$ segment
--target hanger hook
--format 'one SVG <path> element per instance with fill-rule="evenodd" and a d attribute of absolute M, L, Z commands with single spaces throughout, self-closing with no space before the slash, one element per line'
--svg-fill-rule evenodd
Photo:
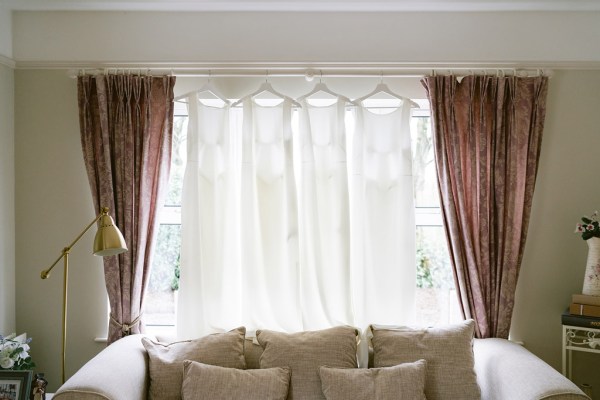
<path fill-rule="evenodd" d="M 320 76 L 319 83 L 322 83 L 323 73 L 321 69 L 320 71 Z"/>
<path fill-rule="evenodd" d="M 208 73 L 207 83 L 210 83 L 211 77 L 211 71 L 209 68 Z"/>
<path fill-rule="evenodd" d="M 269 77 L 269 70 L 266 70 L 265 84 L 266 83 L 268 83 Z"/>

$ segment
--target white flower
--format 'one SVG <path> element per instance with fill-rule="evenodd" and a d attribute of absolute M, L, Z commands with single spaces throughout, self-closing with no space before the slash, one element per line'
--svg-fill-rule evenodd
<path fill-rule="evenodd" d="M 19 369 L 32 369 L 35 365 L 31 360 L 29 353 L 30 347 L 28 344 L 29 340 L 23 338 L 23 335 L 15 339 L 13 335 L 6 337 L 0 336 L 0 370 L 10 370 L 14 368 Z"/>
<path fill-rule="evenodd" d="M 4 368 L 5 369 L 9 369 L 13 367 L 14 366 L 14 362 L 11 358 L 7 357 L 5 357 L 0 360 L 0 367 Z"/>

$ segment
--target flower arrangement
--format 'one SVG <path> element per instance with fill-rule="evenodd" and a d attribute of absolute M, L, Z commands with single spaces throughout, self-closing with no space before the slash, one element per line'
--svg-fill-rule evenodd
<path fill-rule="evenodd" d="M 585 216 L 581 219 L 583 223 L 577 223 L 575 233 L 581 233 L 583 240 L 587 240 L 593 237 L 597 237 L 600 238 L 600 233 L 599 212 L 595 211 L 590 218 Z"/>
<path fill-rule="evenodd" d="M 30 346 L 27 344 L 31 342 L 31 338 L 25 339 L 21 339 L 13 334 L 5 337 L 0 334 L 0 370 L 31 370 L 36 366 L 29 354 Z"/>

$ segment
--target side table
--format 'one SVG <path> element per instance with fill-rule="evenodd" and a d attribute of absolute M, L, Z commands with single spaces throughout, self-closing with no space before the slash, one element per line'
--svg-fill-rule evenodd
<path fill-rule="evenodd" d="M 581 327 L 577 326 L 563 325 L 562 362 L 562 374 L 571 380 L 572 376 L 572 351 L 576 351 L 600 354 L 600 327 L 598 328 Z"/>

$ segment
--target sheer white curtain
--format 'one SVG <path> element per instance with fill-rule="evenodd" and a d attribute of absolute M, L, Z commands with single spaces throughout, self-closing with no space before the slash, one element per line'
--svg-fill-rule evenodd
<path fill-rule="evenodd" d="M 413 205 L 409 122 L 410 110 L 408 105 L 386 115 L 376 115 L 360 107 L 355 110 L 356 128 L 342 101 L 323 108 L 304 103 L 298 114 L 298 132 L 292 136 L 292 108 L 289 101 L 265 108 L 248 99 L 243 102 L 243 110 L 210 108 L 200 104 L 194 95 L 189 100 L 188 161 L 184 182 L 182 209 L 182 257 L 177 329 L 179 338 L 187 338 L 244 325 L 249 331 L 266 328 L 291 332 L 347 324 L 363 327 L 370 323 L 387 324 L 410 323 L 413 314 L 415 285 L 414 210 Z M 347 138 L 346 130 L 355 134 Z"/>

